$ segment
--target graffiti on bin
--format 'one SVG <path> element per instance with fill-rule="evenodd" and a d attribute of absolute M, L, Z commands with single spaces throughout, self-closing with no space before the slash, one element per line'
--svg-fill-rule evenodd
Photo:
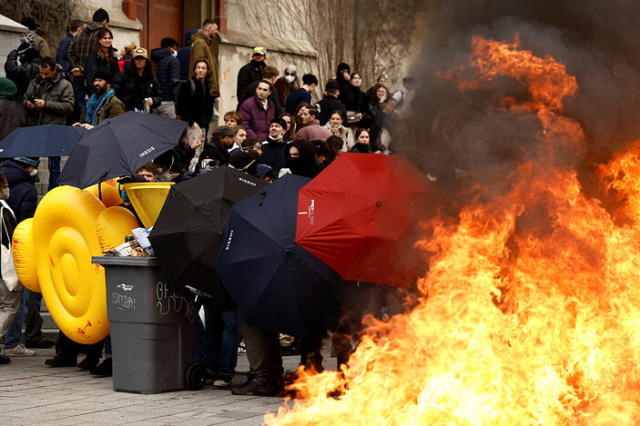
<path fill-rule="evenodd" d="M 159 309 L 159 313 L 162 315 L 167 315 L 173 310 L 176 312 L 181 312 L 184 307 L 185 313 L 184 315 L 188 317 L 189 321 L 194 322 L 196 311 L 193 302 L 188 301 L 185 297 L 176 294 L 168 289 L 167 284 L 160 282 L 158 282 L 156 286 L 156 293 L 157 301 L 156 305 Z"/>
<path fill-rule="evenodd" d="M 112 304 L 115 305 L 117 309 L 122 310 L 135 310 L 136 300 L 133 298 L 125 294 L 121 294 L 115 291 L 112 294 Z"/>

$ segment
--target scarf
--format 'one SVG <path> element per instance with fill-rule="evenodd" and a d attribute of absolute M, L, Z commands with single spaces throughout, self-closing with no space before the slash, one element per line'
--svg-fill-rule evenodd
<path fill-rule="evenodd" d="M 86 109 L 85 122 L 95 125 L 96 113 L 102 106 L 107 99 L 114 95 L 114 90 L 110 88 L 102 98 L 99 97 L 95 94 L 92 95 L 89 101 L 86 105 Z"/>

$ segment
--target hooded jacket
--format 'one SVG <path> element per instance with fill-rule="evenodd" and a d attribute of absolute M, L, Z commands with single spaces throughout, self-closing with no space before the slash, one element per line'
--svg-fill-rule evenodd
<path fill-rule="evenodd" d="M 69 47 L 67 57 L 69 61 L 71 69 L 78 68 L 84 72 L 85 63 L 89 55 L 93 50 L 97 37 L 97 32 L 104 26 L 100 23 L 92 22 L 85 27 L 75 38 L 70 44 Z"/>
<path fill-rule="evenodd" d="M 25 52 L 25 56 L 23 58 L 19 58 L 18 50 L 14 50 L 10 52 L 5 63 L 5 67 L 6 77 L 11 80 L 16 84 L 17 88 L 16 100 L 21 101 L 23 96 L 27 89 L 31 81 L 39 75 L 39 58 L 37 50 L 34 48 L 30 48 Z"/>
<path fill-rule="evenodd" d="M 18 223 L 25 219 L 32 218 L 35 213 L 37 202 L 37 192 L 32 182 L 32 178 L 22 165 L 12 160 L 6 160 L 0 168 L 0 171 L 6 176 L 10 189 L 10 197 L 6 201 L 13 211 L 17 219 Z"/>
<path fill-rule="evenodd" d="M 31 81 L 23 99 L 23 105 L 27 113 L 28 126 L 51 124 L 65 125 L 67 118 L 73 111 L 75 100 L 74 92 L 71 83 L 64 78 L 64 71 L 60 65 L 56 65 L 57 71 L 50 81 L 44 82 L 40 76 Z M 43 99 L 45 103 L 43 108 L 27 109 L 27 102 L 28 98 Z"/>
<path fill-rule="evenodd" d="M 17 91 L 16 85 L 11 80 L 4 78 L 0 78 L 0 141 L 17 128 L 26 126 L 27 122 L 26 115 L 24 109 L 15 99 Z"/>
<path fill-rule="evenodd" d="M 267 100 L 268 102 L 266 111 L 263 107 L 262 101 L 258 97 L 256 93 L 254 96 L 243 102 L 238 111 L 243 116 L 243 126 L 246 129 L 248 138 L 254 138 L 263 141 L 268 138 L 270 121 L 275 117 L 275 106 L 268 97 Z"/>
<path fill-rule="evenodd" d="M 156 67 L 156 78 L 158 82 L 163 102 L 164 101 L 174 101 L 173 96 L 173 82 L 179 81 L 180 77 L 180 65 L 178 59 L 172 56 L 170 52 L 165 48 L 157 48 L 152 50 L 150 56 Z"/>
<path fill-rule="evenodd" d="M 313 179 L 315 177 L 324 169 L 316 160 L 315 155 L 315 149 L 313 143 L 308 140 L 300 139 L 294 141 L 286 147 L 288 147 L 285 153 L 287 163 L 290 170 L 293 174 Z M 299 157 L 295 158 L 291 158 L 289 150 L 291 146 L 295 146 L 299 152 Z"/>
<path fill-rule="evenodd" d="M 189 66 L 189 78 L 193 77 L 195 74 L 193 70 L 197 59 L 205 58 L 209 62 L 211 70 L 211 75 L 209 79 L 210 86 L 209 87 L 209 95 L 215 98 L 220 96 L 218 81 L 218 74 L 217 63 L 212 53 L 210 46 L 213 40 L 205 36 L 201 30 L 200 30 L 191 37 L 192 44 L 191 48 Z"/>

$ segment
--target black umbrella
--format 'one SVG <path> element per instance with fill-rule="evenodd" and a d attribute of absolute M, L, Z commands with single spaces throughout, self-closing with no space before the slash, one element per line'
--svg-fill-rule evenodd
<path fill-rule="evenodd" d="M 21 157 L 36 157 L 69 156 L 83 134 L 87 132 L 85 128 L 78 126 L 46 125 L 17 128 L 3 139 L 0 143 L 0 157 L 6 158 Z"/>
<path fill-rule="evenodd" d="M 223 309 L 228 306 L 229 300 L 225 300 L 226 292 L 219 282 L 214 269 L 216 259 L 231 206 L 266 186 L 266 182 L 226 166 L 222 166 L 207 173 L 173 186 L 170 191 L 149 238 L 158 261 L 163 277 L 171 290 L 177 291 L 184 295 L 198 295 L 201 302 Z"/>
<path fill-rule="evenodd" d="M 186 127 L 186 122 L 157 115 L 130 112 L 112 119 L 108 119 L 84 134 L 69 157 L 58 180 L 58 184 L 84 188 L 114 178 L 133 174 L 137 170 L 152 159 L 176 146 Z"/>
<path fill-rule="evenodd" d="M 269 186 L 234 206 L 231 210 L 223 241 L 216 264 L 216 271 L 250 325 L 305 338 L 321 335 L 325 332 L 337 308 L 343 282 L 339 275 L 317 258 L 295 243 L 298 190 L 311 180 L 293 175 L 287 175 Z"/>

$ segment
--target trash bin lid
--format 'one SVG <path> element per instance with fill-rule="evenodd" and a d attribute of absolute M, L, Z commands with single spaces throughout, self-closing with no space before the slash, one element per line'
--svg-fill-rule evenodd
<path fill-rule="evenodd" d="M 92 264 L 97 264 L 103 266 L 138 266 L 136 267 L 145 266 L 157 266 L 156 257 L 140 257 L 118 256 L 92 256 Z"/>

